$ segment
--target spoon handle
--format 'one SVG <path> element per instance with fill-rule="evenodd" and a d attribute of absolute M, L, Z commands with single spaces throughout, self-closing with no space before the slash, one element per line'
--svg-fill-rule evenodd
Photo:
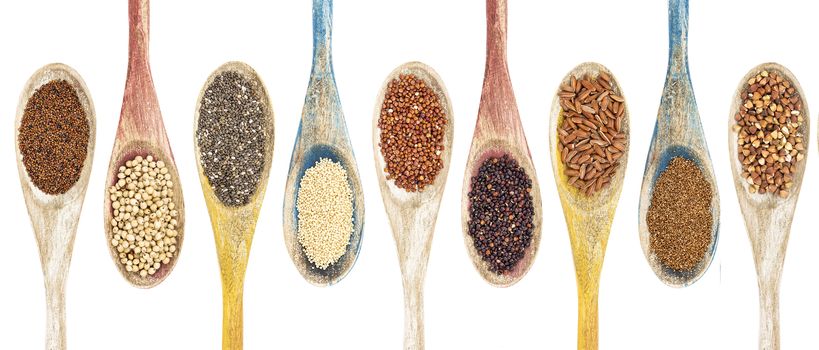
<path fill-rule="evenodd" d="M 487 0 L 486 4 L 487 26 L 487 51 L 486 76 L 491 72 L 498 73 L 507 72 L 507 0 Z"/>
<path fill-rule="evenodd" d="M 129 0 L 129 66 L 128 70 L 129 74 L 147 72 L 148 58 L 149 24 L 149 0 Z"/>
<path fill-rule="evenodd" d="M 778 277 L 774 280 L 762 280 L 760 276 L 759 285 L 760 311 L 759 342 L 759 349 L 770 350 L 777 350 L 780 348 L 779 325 L 779 293 L 778 289 L 779 283 Z"/>
<path fill-rule="evenodd" d="M 313 59 L 312 76 L 320 75 L 323 76 L 327 75 L 332 76 L 333 72 L 332 67 L 332 53 L 331 49 L 333 9 L 333 5 L 332 0 L 313 0 Z"/>
<path fill-rule="evenodd" d="M 44 268 L 46 291 L 47 314 L 46 345 L 46 350 L 59 350 L 66 349 L 65 305 L 65 279 L 68 267 L 68 263 L 59 259 L 51 259 L 49 266 Z"/>
<path fill-rule="evenodd" d="M 223 325 L 222 348 L 226 350 L 239 350 L 243 348 L 243 276 L 238 278 L 230 278 L 223 275 L 222 283 L 223 285 Z"/>
<path fill-rule="evenodd" d="M 412 280 L 412 281 L 405 279 L 403 285 L 404 289 L 405 315 L 405 321 L 404 350 L 408 349 L 421 350 L 425 348 L 424 333 L 423 308 L 423 281 Z"/>
<path fill-rule="evenodd" d="M 688 74 L 687 39 L 688 33 L 688 0 L 669 0 L 669 63 L 669 67 L 668 76 L 677 80 L 685 79 L 690 81 Z"/>
<path fill-rule="evenodd" d="M 595 211 L 588 211 L 572 207 L 561 197 L 571 242 L 576 274 L 578 293 L 578 349 L 598 349 L 598 301 L 600 277 L 612 221 L 618 197 L 614 195 L 607 204 Z"/>

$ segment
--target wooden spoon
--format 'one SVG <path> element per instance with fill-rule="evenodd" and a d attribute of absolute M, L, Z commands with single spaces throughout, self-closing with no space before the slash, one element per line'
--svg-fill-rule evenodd
<path fill-rule="evenodd" d="M 352 149 L 333 74 L 331 48 L 332 24 L 332 0 L 313 0 L 313 65 L 300 124 L 291 159 L 285 194 L 283 216 L 284 236 L 288 251 L 297 269 L 307 281 L 317 286 L 328 286 L 336 283 L 346 276 L 356 261 L 360 247 L 364 218 L 364 201 L 357 164 Z M 353 230 L 345 254 L 337 261 L 325 269 L 320 269 L 310 262 L 297 239 L 298 215 L 296 208 L 297 196 L 301 179 L 307 169 L 315 165 L 321 158 L 327 158 L 342 165 L 346 171 L 353 198 Z"/>
<path fill-rule="evenodd" d="M 423 286 L 431 243 L 440 203 L 446 182 L 450 159 L 453 134 L 453 119 L 452 108 L 447 91 L 440 77 L 431 67 L 419 62 L 409 62 L 398 67 L 389 74 L 381 88 L 375 106 L 373 121 L 373 142 L 375 165 L 385 209 L 390 221 L 399 256 L 399 264 L 401 269 L 405 303 L 405 326 L 404 349 L 424 349 L 423 316 Z M 379 146 L 381 130 L 377 125 L 389 83 L 404 74 L 411 74 L 425 83 L 438 97 L 447 119 L 441 156 L 443 167 L 432 183 L 419 192 L 409 192 L 396 186 L 394 181 L 388 181 L 384 172 L 386 165 Z"/>
<path fill-rule="evenodd" d="M 806 163 L 809 137 L 809 112 L 806 99 L 800 84 L 789 70 L 776 63 L 766 63 L 752 68 L 740 82 L 733 99 L 729 121 L 729 131 L 728 144 L 732 172 L 740 206 L 744 216 L 747 230 L 752 246 L 758 280 L 760 303 L 760 316 L 759 349 L 779 349 L 779 313 L 778 290 L 792 221 L 799 194 Z M 738 132 L 733 129 L 736 122 L 734 118 L 738 113 L 744 99 L 744 91 L 748 81 L 764 70 L 778 74 L 790 81 L 802 100 L 802 108 L 800 112 L 804 117 L 800 130 L 805 148 L 805 158 L 797 163 L 789 196 L 783 199 L 778 194 L 758 194 L 749 192 L 749 183 L 742 177 L 743 167 L 738 158 L 737 148 Z"/>
<path fill-rule="evenodd" d="M 641 245 L 650 266 L 661 281 L 672 287 L 685 287 L 695 282 L 705 273 L 713 258 L 718 240 L 719 220 L 719 196 L 711 162 L 698 113 L 688 68 L 687 50 L 688 16 L 688 0 L 669 0 L 669 66 L 653 137 L 647 158 L 639 205 L 639 229 Z M 700 263 L 689 271 L 677 271 L 663 265 L 651 249 L 650 242 L 650 235 L 647 224 L 647 213 L 655 183 L 674 157 L 682 157 L 692 161 L 698 165 L 712 189 L 711 209 L 713 220 L 711 232 L 711 243 Z"/>
<path fill-rule="evenodd" d="M 128 71 L 120 119 L 109 165 L 104 198 L 104 224 L 107 244 L 116 267 L 124 278 L 132 285 L 139 288 L 151 288 L 163 281 L 170 273 L 176 264 L 184 238 L 184 206 L 182 190 L 176 166 L 162 119 L 153 83 L 148 60 L 149 20 L 149 0 L 129 0 L 129 56 Z M 137 273 L 126 271 L 124 265 L 120 263 L 116 247 L 111 246 L 112 228 L 110 224 L 113 213 L 108 188 L 117 182 L 118 168 L 137 156 L 146 157 L 148 154 L 165 163 L 174 184 L 173 202 L 178 213 L 177 222 L 177 255 L 172 258 L 169 263 L 161 266 L 154 275 L 141 276 Z"/>
<path fill-rule="evenodd" d="M 39 249 L 46 290 L 47 312 L 46 349 L 66 349 L 65 309 L 65 285 L 68 273 L 77 226 L 85 195 L 94 154 L 96 124 L 94 107 L 86 85 L 78 73 L 66 65 L 56 63 L 43 66 L 28 80 L 19 101 L 15 123 L 15 148 L 19 175 L 24 197 Z M 86 155 L 79 178 L 75 184 L 66 192 L 58 195 L 50 195 L 40 190 L 32 181 L 23 163 L 23 158 L 18 145 L 19 130 L 28 101 L 41 86 L 56 80 L 64 80 L 74 89 L 87 118 L 89 133 Z"/>
<path fill-rule="evenodd" d="M 261 79 L 251 67 L 241 62 L 228 62 L 215 70 L 208 78 L 199 95 L 194 121 L 194 147 L 200 181 L 210 217 L 216 243 L 223 288 L 223 334 L 222 339 L 223 349 L 241 349 L 243 344 L 243 285 L 251 244 L 260 210 L 264 197 L 274 149 L 274 116 L 272 106 L 266 89 Z M 255 86 L 267 113 L 262 121 L 265 134 L 264 163 L 258 186 L 247 204 L 240 206 L 225 205 L 217 197 L 201 164 L 201 152 L 196 136 L 196 132 L 200 117 L 200 110 L 206 90 L 210 87 L 216 78 L 226 72 L 235 72 Z"/>
<path fill-rule="evenodd" d="M 485 75 L 476 125 L 466 168 L 462 193 L 462 220 L 463 234 L 468 253 L 477 271 L 490 284 L 500 287 L 507 287 L 519 281 L 529 270 L 537 252 L 540 241 L 542 214 L 540 190 L 526 139 L 520 120 L 508 71 L 506 50 L 507 34 L 507 0 L 487 0 L 487 46 Z M 471 205 L 468 195 L 471 190 L 471 180 L 485 160 L 492 157 L 500 157 L 507 154 L 516 160 L 533 182 L 531 192 L 534 211 L 532 235 L 530 246 L 526 250 L 525 255 L 510 272 L 497 274 L 489 270 L 489 264 L 485 262 L 475 248 L 473 240 L 468 231 L 469 211 Z"/>
<path fill-rule="evenodd" d="M 616 171 L 609 184 L 600 191 L 588 196 L 569 183 L 559 151 L 557 130 L 563 123 L 563 114 L 557 93 L 553 100 L 549 127 L 551 158 L 555 179 L 569 232 L 574 259 L 578 291 L 578 349 L 598 349 L 598 302 L 600 275 L 611 226 L 622 188 L 628 157 L 628 142 L 619 161 L 621 165 Z M 582 63 L 567 74 L 560 85 L 570 84 L 572 77 L 579 79 L 585 76 L 595 78 L 603 73 L 609 76 L 613 90 L 622 95 L 622 91 L 613 75 L 607 68 L 597 63 Z M 625 106 L 621 129 L 628 141 L 629 130 L 629 113 Z"/>

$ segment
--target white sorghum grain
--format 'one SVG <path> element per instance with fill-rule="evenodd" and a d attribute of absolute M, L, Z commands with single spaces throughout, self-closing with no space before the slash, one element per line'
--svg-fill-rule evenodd
<path fill-rule="evenodd" d="M 112 219 L 111 223 L 112 229 L 111 245 L 117 250 L 119 261 L 127 271 L 144 277 L 155 274 L 162 266 L 169 263 L 176 253 L 177 235 L 177 211 L 173 202 L 173 182 L 164 162 L 149 155 L 147 157 L 137 156 L 118 169 L 117 182 L 108 189 L 111 201 Z"/>
<path fill-rule="evenodd" d="M 297 200 L 298 220 L 298 240 L 310 262 L 320 269 L 325 269 L 345 254 L 353 228 L 352 207 L 352 193 L 347 178 L 347 172 L 341 164 L 326 158 L 321 158 L 315 165 L 307 169 L 300 182 Z"/>

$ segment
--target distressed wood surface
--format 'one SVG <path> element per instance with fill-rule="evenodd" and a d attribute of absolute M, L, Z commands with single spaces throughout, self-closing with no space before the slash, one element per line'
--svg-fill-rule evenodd
<path fill-rule="evenodd" d="M 357 165 L 347 131 L 347 128 L 333 74 L 331 48 L 332 26 L 332 0 L 313 0 L 313 64 L 301 120 L 291 157 L 289 172 L 286 184 L 283 211 L 283 232 L 287 249 L 297 269 L 307 281 L 317 286 L 326 286 L 334 284 L 343 279 L 352 268 L 358 256 L 362 235 L 364 220 L 364 199 Z M 300 181 L 306 170 L 314 165 L 321 158 L 327 158 L 340 163 L 345 168 L 353 197 L 353 231 L 345 254 L 335 263 L 323 270 L 315 267 L 307 258 L 297 237 L 298 214 L 296 204 Z"/>
<path fill-rule="evenodd" d="M 442 195 L 445 187 L 451 156 L 451 149 L 454 130 L 452 108 L 448 93 L 440 77 L 431 67 L 419 62 L 409 62 L 398 67 L 385 79 L 376 101 L 373 119 L 373 147 L 376 171 L 385 209 L 390 222 L 398 253 L 404 291 L 405 313 L 404 349 L 424 349 L 423 292 L 423 288 L 430 249 Z M 411 74 L 425 82 L 427 87 L 433 90 L 438 97 L 447 119 L 443 143 L 444 147 L 441 155 L 443 167 L 433 182 L 420 192 L 409 192 L 396 186 L 393 181 L 387 180 L 384 171 L 386 164 L 379 147 L 381 131 L 378 125 L 382 107 L 389 83 L 403 74 Z"/>
<path fill-rule="evenodd" d="M 713 259 L 718 241 L 719 223 L 719 196 L 712 165 L 702 128 L 689 74 L 687 52 L 688 18 L 688 0 L 669 0 L 669 65 L 654 132 L 648 153 L 639 204 L 639 232 L 642 249 L 652 269 L 661 281 L 672 287 L 685 287 L 695 282 L 705 273 Z M 688 271 L 677 271 L 663 265 L 651 249 L 649 241 L 650 235 L 647 224 L 647 213 L 655 183 L 673 157 L 683 157 L 696 163 L 701 169 L 706 180 L 711 184 L 712 190 L 711 210 L 713 219 L 711 234 L 712 238 L 710 246 L 702 260 L 696 267 Z"/>
<path fill-rule="evenodd" d="M 776 63 L 765 63 L 752 68 L 740 82 L 734 96 L 728 122 L 728 139 L 729 157 L 737 195 L 751 243 L 758 280 L 760 309 L 759 348 L 767 350 L 779 349 L 779 283 L 784 262 L 791 225 L 801 186 L 809 148 L 809 112 L 806 98 L 800 84 L 788 69 Z M 743 102 L 743 93 L 748 81 L 763 70 L 777 73 L 789 80 L 802 98 L 802 113 L 805 117 L 801 129 L 805 146 L 805 158 L 797 164 L 797 169 L 793 177 L 793 186 L 790 190 L 791 194 L 786 198 L 781 198 L 777 195 L 750 193 L 748 182 L 742 178 L 743 168 L 738 158 L 738 133 L 732 129 L 736 122 L 734 118 Z"/>
<path fill-rule="evenodd" d="M 614 174 L 610 183 L 605 188 L 591 196 L 587 196 L 576 188 L 568 183 L 568 178 L 565 174 L 565 166 L 560 157 L 557 131 L 563 122 L 563 116 L 557 92 L 552 103 L 549 127 L 549 141 L 552 167 L 569 234 L 574 260 L 578 292 L 578 349 L 598 349 L 598 301 L 600 277 L 610 230 L 622 188 L 628 158 L 630 126 L 627 104 L 623 115 L 622 130 L 626 137 L 625 151 L 619 160 L 621 165 Z M 605 67 L 599 64 L 590 62 L 578 65 L 566 75 L 561 84 L 569 84 L 572 76 L 579 80 L 585 76 L 596 78 L 602 71 L 611 77 L 612 89 L 623 97 L 623 93 L 614 75 Z"/>
<path fill-rule="evenodd" d="M 177 169 L 166 133 L 153 83 L 148 60 L 149 28 L 149 0 L 129 0 L 129 57 L 127 78 L 119 123 L 110 161 L 104 191 L 104 203 L 103 207 L 106 244 L 109 249 L 113 262 L 122 276 L 132 285 L 139 288 L 150 288 L 156 286 L 168 276 L 175 266 L 180 254 L 184 239 L 185 214 L 182 188 Z M 174 184 L 174 194 L 173 201 L 178 211 L 177 240 L 177 255 L 172 258 L 169 264 L 164 265 L 153 275 L 142 277 L 137 273 L 128 272 L 120 262 L 116 248 L 110 245 L 110 241 L 113 236 L 110 223 L 113 213 L 108 188 L 116 183 L 118 170 L 126 161 L 138 156 L 152 155 L 165 163 Z"/>
<path fill-rule="evenodd" d="M 27 83 L 20 97 L 15 120 L 15 150 L 19 176 L 24 198 L 32 224 L 39 250 L 46 292 L 47 311 L 46 338 L 46 350 L 66 350 L 65 301 L 65 287 L 78 223 L 88 183 L 94 155 L 96 123 L 94 106 L 85 83 L 76 71 L 65 65 L 56 63 L 44 66 L 34 73 Z M 33 184 L 23 162 L 23 158 L 18 145 L 19 130 L 28 100 L 43 85 L 54 80 L 63 80 L 72 86 L 86 115 L 89 128 L 89 136 L 86 155 L 78 181 L 68 191 L 59 195 L 51 195 L 43 192 Z"/>
<path fill-rule="evenodd" d="M 477 271 L 491 285 L 502 287 L 510 286 L 518 281 L 528 272 L 537 253 L 540 242 L 542 218 L 542 210 L 540 192 L 537 177 L 519 115 L 508 71 L 506 50 L 507 36 L 507 0 L 486 0 L 487 24 L 487 46 L 485 74 L 477 120 L 463 180 L 461 217 L 462 221 L 462 231 L 467 251 Z M 475 249 L 472 237 L 468 234 L 468 225 L 470 204 L 468 194 L 471 190 L 471 178 L 476 175 L 482 162 L 491 157 L 498 157 L 506 154 L 515 158 L 532 181 L 532 202 L 534 210 L 532 238 L 530 246 L 526 250 L 525 255 L 509 273 L 497 274 L 489 270 L 489 266 Z"/>
<path fill-rule="evenodd" d="M 260 210 L 264 197 L 272 162 L 275 132 L 273 107 L 264 84 L 253 68 L 243 62 L 228 62 L 216 69 L 209 77 L 200 92 L 194 119 L 194 150 L 201 185 L 210 218 L 216 244 L 222 282 L 223 308 L 223 324 L 222 349 L 243 349 L 243 286 L 252 240 Z M 264 163 L 258 186 L 249 203 L 242 206 L 226 206 L 217 197 L 201 165 L 201 151 L 197 141 L 196 132 L 200 117 L 200 110 L 205 93 L 216 77 L 225 72 L 236 72 L 246 80 L 254 82 L 266 111 L 263 122 L 263 126 L 266 137 L 264 148 Z"/>

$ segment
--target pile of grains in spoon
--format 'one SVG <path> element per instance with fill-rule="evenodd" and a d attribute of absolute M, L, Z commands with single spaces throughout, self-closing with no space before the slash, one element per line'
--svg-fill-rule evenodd
<path fill-rule="evenodd" d="M 265 133 L 265 116 L 267 112 L 257 82 L 246 79 L 237 72 L 228 71 L 219 74 L 205 90 L 200 107 L 196 133 L 196 138 L 200 153 L 200 160 L 203 171 L 217 198 L 224 204 L 230 206 L 240 206 L 248 204 L 259 184 L 264 165 L 265 142 L 268 137 Z"/>
<path fill-rule="evenodd" d="M 178 212 L 173 201 L 174 191 L 174 184 L 168 169 L 162 160 L 156 160 L 150 154 L 146 157 L 138 156 L 118 168 L 117 182 L 108 189 L 113 213 L 111 222 L 112 230 L 111 245 L 116 249 L 120 263 L 124 266 L 126 271 L 145 277 L 156 273 L 162 266 L 170 263 L 177 251 L 177 220 Z"/>
<path fill-rule="evenodd" d="M 403 74 L 388 84 L 377 125 L 381 131 L 379 146 L 386 165 L 384 171 L 388 180 L 393 180 L 396 186 L 410 192 L 422 191 L 427 185 L 432 184 L 443 166 L 441 156 L 444 146 L 443 142 L 447 123 L 447 118 L 437 94 L 422 80 L 411 74 Z"/>
<path fill-rule="evenodd" d="M 749 192 L 762 194 L 771 193 L 785 199 L 789 196 L 797 163 L 805 157 L 805 145 L 803 141 L 802 126 L 805 118 L 802 114 L 802 99 L 792 82 L 780 74 L 764 70 L 748 81 L 740 97 L 742 102 L 735 117 L 734 131 L 738 133 L 737 144 L 737 155 L 743 169 L 742 178 L 747 180 Z"/>
<path fill-rule="evenodd" d="M 468 234 L 472 237 L 475 250 L 489 266 L 490 271 L 500 274 L 510 272 L 525 255 L 525 250 L 531 243 L 533 228 L 534 209 L 531 195 L 532 181 L 516 160 L 507 155 L 489 158 L 482 163 L 476 175 L 471 178 L 469 197 L 469 209 Z"/>
<path fill-rule="evenodd" d="M 561 85 L 559 96 L 563 123 L 558 128 L 558 148 L 561 160 L 565 167 L 564 173 L 568 179 L 568 183 L 587 195 L 591 195 L 608 185 L 620 164 L 619 160 L 623 155 L 628 141 L 623 129 L 625 107 L 624 100 L 612 86 L 610 77 L 601 71 L 597 77 L 585 76 L 578 80 L 573 76 L 568 84 Z"/>
<path fill-rule="evenodd" d="M 47 83 L 38 88 L 27 101 L 18 134 L 18 145 L 24 166 L 33 184 L 39 189 L 47 194 L 54 195 L 65 193 L 78 181 L 85 161 L 89 139 L 89 126 L 86 115 L 75 90 L 69 83 L 63 80 L 56 80 Z"/>
<path fill-rule="evenodd" d="M 298 214 L 297 238 L 308 260 L 316 267 L 323 270 L 335 263 L 345 254 L 353 229 L 353 212 L 352 193 L 345 168 L 339 163 L 327 158 L 321 158 L 316 164 L 306 170 L 300 181 L 296 206 Z"/>
<path fill-rule="evenodd" d="M 697 164 L 690 160 L 680 157 L 674 157 L 656 181 L 652 193 L 646 219 L 649 233 L 649 241 L 651 250 L 663 265 L 677 271 L 690 271 L 702 261 L 712 242 L 712 232 L 713 218 L 711 208 L 712 188 Z"/>

